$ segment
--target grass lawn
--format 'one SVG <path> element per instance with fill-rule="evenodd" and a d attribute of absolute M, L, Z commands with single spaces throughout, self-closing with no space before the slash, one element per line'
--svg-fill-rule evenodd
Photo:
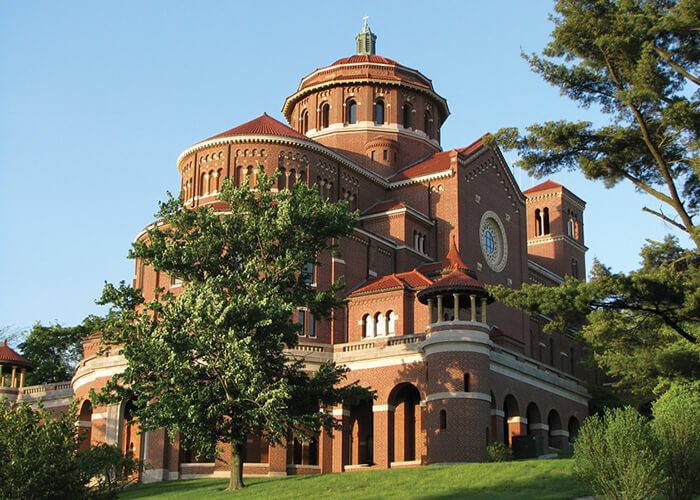
<path fill-rule="evenodd" d="M 513 499 L 535 499 L 539 500 L 570 499 L 584 496 L 589 493 L 578 486 L 572 476 L 572 459 L 559 459 L 445 466 L 433 466 L 405 469 L 357 471 L 335 474 L 296 476 L 272 479 L 247 478 L 245 490 L 233 493 L 220 491 L 229 483 L 224 479 L 204 479 L 184 481 L 171 481 L 138 486 L 124 490 L 119 499 L 176 499 L 193 500 L 205 498 L 268 499 L 280 500 L 328 498 L 332 500 L 345 499 Z"/>

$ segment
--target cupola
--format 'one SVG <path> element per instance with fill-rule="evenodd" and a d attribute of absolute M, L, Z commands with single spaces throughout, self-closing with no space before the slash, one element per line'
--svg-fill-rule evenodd
<path fill-rule="evenodd" d="M 489 295 L 484 286 L 477 278 L 475 272 L 464 263 L 457 249 L 454 234 L 451 239 L 451 245 L 440 272 L 441 277 L 432 284 L 419 292 L 418 297 L 419 302 L 429 305 L 430 325 L 447 322 L 464 321 L 486 323 L 486 305 L 495 300 Z"/>
<path fill-rule="evenodd" d="M 33 371 L 34 367 L 31 362 L 19 354 L 7 345 L 7 340 L 4 340 L 0 348 L 0 389 L 7 387 L 10 388 L 24 388 L 25 375 L 29 371 Z"/>

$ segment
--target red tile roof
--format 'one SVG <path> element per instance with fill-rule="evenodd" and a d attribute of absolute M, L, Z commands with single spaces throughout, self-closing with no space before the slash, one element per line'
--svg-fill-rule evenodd
<path fill-rule="evenodd" d="M 432 281 L 420 272 L 415 269 L 408 272 L 397 274 L 397 276 L 403 281 L 411 288 L 416 289 L 428 286 L 432 284 Z"/>
<path fill-rule="evenodd" d="M 353 291 L 350 295 L 355 295 L 401 289 L 415 289 L 425 287 L 433 283 L 432 281 L 414 269 L 413 271 L 397 274 L 386 275 L 375 279 L 369 282 L 365 285 Z"/>
<path fill-rule="evenodd" d="M 552 189 L 561 189 L 563 186 L 560 184 L 555 182 L 548 180 L 523 192 L 525 194 L 537 192 Z"/>
<path fill-rule="evenodd" d="M 433 154 L 428 158 L 418 163 L 408 166 L 391 176 L 388 180 L 392 182 L 410 179 L 439 172 L 446 170 L 450 167 L 450 150 Z"/>
<path fill-rule="evenodd" d="M 33 364 L 28 360 L 16 352 L 7 345 L 7 340 L 4 340 L 2 346 L 0 346 L 0 363 L 3 364 L 7 363 L 11 365 L 18 365 L 25 366 L 29 368 L 33 368 Z"/>
<path fill-rule="evenodd" d="M 406 205 L 402 202 L 394 200 L 387 200 L 389 201 L 379 202 L 371 206 L 361 213 L 360 215 L 369 215 L 383 212 L 396 209 L 406 208 Z"/>
<path fill-rule="evenodd" d="M 491 134 L 487 133 L 469 145 L 465 147 L 449 151 L 437 152 L 426 159 L 412 165 L 410 165 L 399 171 L 389 178 L 389 181 L 394 182 L 409 179 L 440 172 L 450 168 L 450 154 L 454 151 L 462 155 L 469 155 L 483 147 L 483 138 Z"/>
<path fill-rule="evenodd" d="M 286 125 L 271 117 L 265 113 L 259 117 L 250 121 L 224 132 L 211 137 L 202 142 L 214 139 L 242 135 L 270 135 L 283 136 L 309 140 L 309 138 Z"/>
<path fill-rule="evenodd" d="M 467 155 L 472 153 L 479 149 L 483 146 L 483 138 L 491 135 L 490 133 L 486 133 L 479 138 L 468 146 L 462 148 L 458 148 L 457 151 L 462 154 L 466 154 Z"/>
<path fill-rule="evenodd" d="M 331 66 L 345 64 L 368 63 L 386 64 L 397 65 L 401 65 L 396 61 L 379 55 L 373 54 L 371 55 L 353 55 L 349 57 L 342 58 L 333 63 Z"/>
<path fill-rule="evenodd" d="M 478 288 L 483 290 L 484 286 L 481 282 L 459 270 L 455 270 L 437 281 L 425 289 L 429 290 L 441 288 Z"/>

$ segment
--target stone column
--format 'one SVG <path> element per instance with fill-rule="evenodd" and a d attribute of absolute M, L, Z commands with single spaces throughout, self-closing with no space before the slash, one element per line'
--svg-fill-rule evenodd
<path fill-rule="evenodd" d="M 3 366 L 0 362 L 0 387 L 3 387 L 5 383 L 5 378 L 3 372 Z"/>
<path fill-rule="evenodd" d="M 11 380 L 10 387 L 16 387 L 16 366 L 12 366 Z"/>
<path fill-rule="evenodd" d="M 460 321 L 461 319 L 459 311 L 460 306 L 459 301 L 459 296 L 458 292 L 453 294 L 454 300 L 454 317 L 456 321 Z"/>
<path fill-rule="evenodd" d="M 476 322 L 476 296 L 474 295 L 470 295 L 470 306 L 471 310 L 470 321 L 475 322 Z"/>
<path fill-rule="evenodd" d="M 434 301 L 434 297 L 433 299 L 432 297 L 428 299 L 429 315 L 429 324 L 431 324 L 435 323 L 434 313 L 433 311 Z"/>
<path fill-rule="evenodd" d="M 24 386 L 25 381 L 26 369 L 24 368 L 22 368 L 20 374 L 19 388 L 23 388 Z"/>
<path fill-rule="evenodd" d="M 442 322 L 443 320 L 443 299 L 442 295 L 438 295 L 437 298 L 437 322 Z"/>
<path fill-rule="evenodd" d="M 487 323 L 487 318 L 486 311 L 487 299 L 482 297 L 481 302 L 481 322 L 485 324 Z"/>

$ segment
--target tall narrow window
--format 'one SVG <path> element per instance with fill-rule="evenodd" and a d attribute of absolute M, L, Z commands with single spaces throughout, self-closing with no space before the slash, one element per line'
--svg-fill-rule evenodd
<path fill-rule="evenodd" d="M 373 336 L 373 321 L 369 314 L 365 314 L 362 319 L 363 325 L 363 338 L 368 338 Z"/>
<path fill-rule="evenodd" d="M 550 225 L 549 214 L 549 210 L 548 208 L 544 208 L 543 213 L 543 234 L 548 235 L 546 234 L 550 234 Z"/>
<path fill-rule="evenodd" d="M 314 268 L 315 270 L 313 263 L 306 263 L 303 267 L 304 282 L 307 283 L 314 283 Z"/>
<path fill-rule="evenodd" d="M 385 326 L 384 318 L 383 314 L 380 312 L 375 314 L 375 328 L 374 330 L 375 336 L 381 336 L 385 335 Z"/>
<path fill-rule="evenodd" d="M 298 321 L 300 325 L 299 332 L 300 337 L 305 335 L 305 311 L 303 310 L 299 310 Z"/>
<path fill-rule="evenodd" d="M 411 117 L 412 111 L 411 107 L 409 103 L 405 103 L 403 106 L 402 111 L 403 119 L 402 123 L 404 128 L 409 129 L 411 128 Z"/>
<path fill-rule="evenodd" d="M 329 121 L 330 107 L 328 103 L 324 103 L 321 108 L 321 128 L 328 128 L 329 126 Z"/>
<path fill-rule="evenodd" d="M 314 317 L 313 313 L 309 313 L 309 337 L 311 338 L 315 338 L 316 336 L 316 321 Z"/>
<path fill-rule="evenodd" d="M 301 133 L 306 134 L 308 131 L 308 110 L 306 110 L 302 113 L 301 124 Z"/>
<path fill-rule="evenodd" d="M 384 149 L 383 152 L 383 160 L 386 161 L 388 160 L 388 150 Z"/>
<path fill-rule="evenodd" d="M 379 99 L 376 101 L 375 108 L 375 123 L 380 125 L 385 123 L 384 122 L 384 104 L 383 100 Z"/>
<path fill-rule="evenodd" d="M 347 104 L 347 123 L 351 124 L 355 124 L 357 121 L 357 105 L 355 101 L 354 100 L 350 100 Z"/>
<path fill-rule="evenodd" d="M 447 427 L 447 419 L 446 410 L 442 409 L 440 412 L 439 417 L 440 421 L 439 425 L 441 430 L 445 430 Z"/>
<path fill-rule="evenodd" d="M 578 264 L 577 260 L 572 258 L 571 263 L 571 276 L 577 279 L 579 278 L 578 274 L 579 274 L 578 268 Z"/>
<path fill-rule="evenodd" d="M 535 212 L 535 236 L 541 236 L 542 234 L 542 222 L 541 213 L 540 209 L 536 209 Z"/>
<path fill-rule="evenodd" d="M 432 119 L 430 114 L 428 111 L 424 111 L 424 130 L 426 134 L 430 138 L 432 138 Z"/>
<path fill-rule="evenodd" d="M 465 373 L 464 376 L 464 392 L 470 392 L 470 375 L 469 373 Z"/>
<path fill-rule="evenodd" d="M 388 311 L 386 316 L 387 326 L 386 331 L 388 336 L 389 335 L 394 335 L 396 332 L 396 315 L 392 310 Z"/>

